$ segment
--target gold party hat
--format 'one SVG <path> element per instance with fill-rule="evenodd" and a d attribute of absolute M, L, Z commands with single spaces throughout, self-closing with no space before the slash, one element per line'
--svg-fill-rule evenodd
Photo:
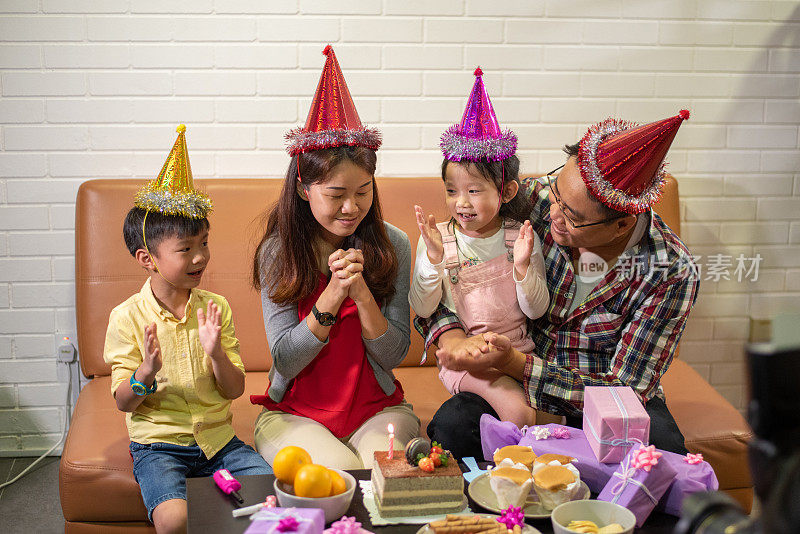
<path fill-rule="evenodd" d="M 206 217 L 213 209 L 213 204 L 207 195 L 195 189 L 186 145 L 185 134 L 186 129 L 185 125 L 181 124 L 177 127 L 178 136 L 157 178 L 147 184 L 135 195 L 135 206 L 149 211 L 158 212 L 165 215 L 180 215 L 185 217 L 201 219 Z"/>

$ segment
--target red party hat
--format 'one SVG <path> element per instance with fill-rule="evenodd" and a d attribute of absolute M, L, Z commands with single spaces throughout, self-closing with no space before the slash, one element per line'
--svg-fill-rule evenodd
<path fill-rule="evenodd" d="M 322 52 L 327 57 L 307 119 L 304 127 L 291 130 L 286 136 L 289 143 L 287 150 L 291 156 L 308 151 L 341 146 L 361 146 L 377 150 L 381 144 L 381 135 L 377 129 L 363 127 L 332 47 L 328 44 Z"/>
<path fill-rule="evenodd" d="M 479 67 L 473 72 L 476 78 L 460 124 L 456 124 L 447 129 L 441 136 L 440 145 L 444 155 L 448 160 L 455 161 L 467 160 L 476 161 L 484 159 L 495 161 L 502 161 L 515 153 L 517 145 L 517 136 L 510 130 L 502 131 L 482 79 L 483 71 Z"/>
<path fill-rule="evenodd" d="M 664 182 L 664 158 L 683 120 L 688 120 L 689 110 L 681 110 L 678 115 L 645 125 L 610 118 L 592 126 L 581 140 L 578 156 L 578 163 L 582 177 L 589 191 L 605 205 L 613 209 L 631 214 L 637 214 L 647 210 L 661 198 Z"/>

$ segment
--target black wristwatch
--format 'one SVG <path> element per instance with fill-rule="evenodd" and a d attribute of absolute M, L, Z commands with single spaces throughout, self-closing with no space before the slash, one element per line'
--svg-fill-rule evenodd
<path fill-rule="evenodd" d="M 333 326 L 336 322 L 336 316 L 328 312 L 320 312 L 317 308 L 315 304 L 312 308 L 312 312 L 318 322 L 323 326 Z"/>

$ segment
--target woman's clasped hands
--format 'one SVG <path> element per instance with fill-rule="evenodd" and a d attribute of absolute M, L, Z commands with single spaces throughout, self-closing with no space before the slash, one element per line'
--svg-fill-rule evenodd
<path fill-rule="evenodd" d="M 348 296 L 357 304 L 371 299 L 372 295 L 363 277 L 364 263 L 363 252 L 359 249 L 350 248 L 346 250 L 340 249 L 335 250 L 328 258 L 328 263 L 331 273 L 330 285 L 342 299 Z"/>

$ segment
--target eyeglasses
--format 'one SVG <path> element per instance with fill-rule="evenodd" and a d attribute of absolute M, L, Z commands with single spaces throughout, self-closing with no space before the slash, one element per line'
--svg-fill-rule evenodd
<path fill-rule="evenodd" d="M 572 211 L 561 199 L 557 186 L 557 177 L 551 180 L 551 177 L 566 165 L 561 165 L 552 171 L 546 174 L 548 185 L 556 203 L 560 209 L 565 218 L 574 229 L 583 228 L 608 223 L 622 218 L 628 215 L 625 214 L 616 216 L 597 222 L 582 224 L 577 224 L 571 219 L 567 213 L 568 210 Z"/>

